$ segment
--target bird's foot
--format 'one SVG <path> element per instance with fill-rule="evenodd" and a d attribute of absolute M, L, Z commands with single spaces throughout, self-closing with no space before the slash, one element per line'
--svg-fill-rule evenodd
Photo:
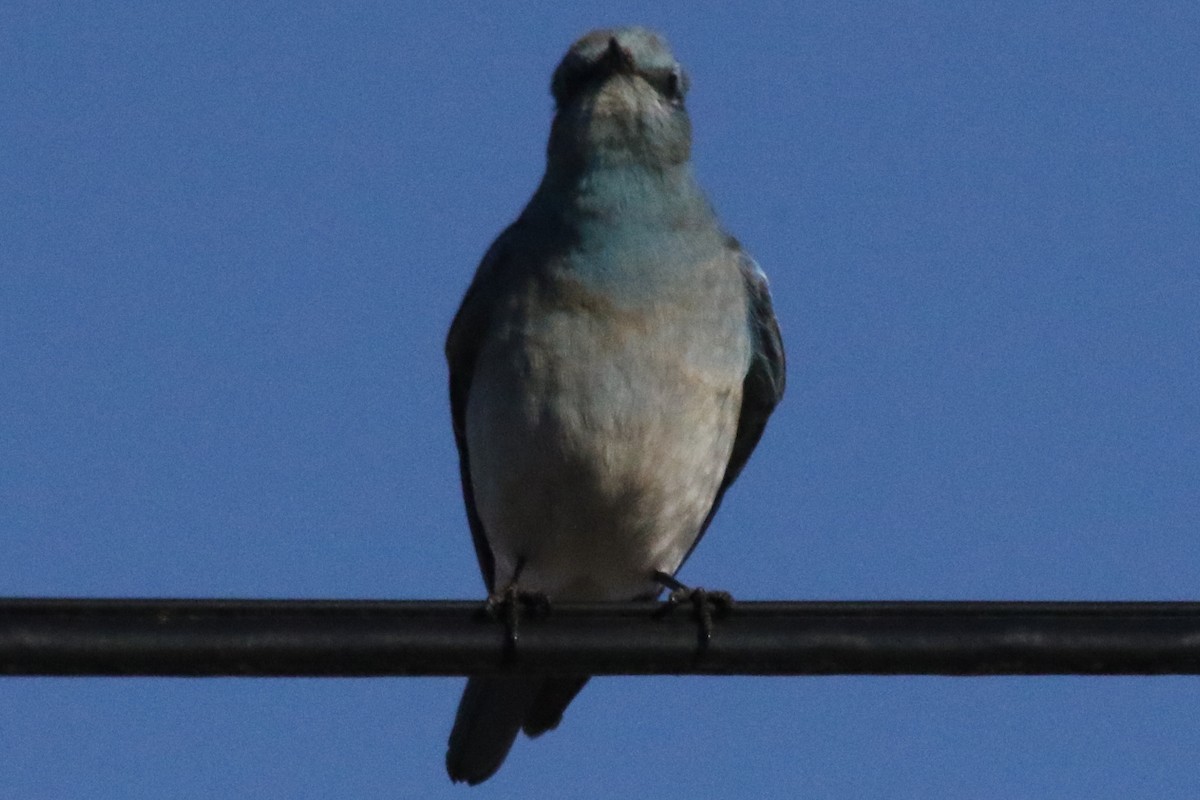
<path fill-rule="evenodd" d="M 717 590 L 709 590 L 699 587 L 689 587 L 667 573 L 656 571 L 654 577 L 662 586 L 670 590 L 664 607 L 669 611 L 686 603 L 691 603 L 698 626 L 698 642 L 701 650 L 706 649 L 711 641 L 714 624 L 714 619 L 728 612 L 733 606 L 733 597 L 729 592 Z"/>
<path fill-rule="evenodd" d="M 501 590 L 488 596 L 485 605 L 485 611 L 491 619 L 503 621 L 506 633 L 506 649 L 510 656 L 514 654 L 519 638 L 520 619 L 524 610 L 530 616 L 543 616 L 549 611 L 550 603 L 546 594 L 539 592 L 529 592 L 520 590 L 515 581 Z"/>

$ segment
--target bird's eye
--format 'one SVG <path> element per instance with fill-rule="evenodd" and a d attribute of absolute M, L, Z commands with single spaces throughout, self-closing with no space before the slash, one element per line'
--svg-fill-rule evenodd
<path fill-rule="evenodd" d="M 552 93 L 560 107 L 564 105 L 571 99 L 579 95 L 588 84 L 602 76 L 602 72 L 595 63 L 577 57 L 566 59 L 555 73 L 552 83 Z"/>
<path fill-rule="evenodd" d="M 687 88 L 686 79 L 679 67 L 676 67 L 664 75 L 661 86 L 661 90 L 665 97 L 674 103 L 682 103 Z"/>
<path fill-rule="evenodd" d="M 667 93 L 669 96 L 676 97 L 679 95 L 679 77 L 677 73 L 673 72 L 668 76 L 666 84 L 667 88 Z"/>

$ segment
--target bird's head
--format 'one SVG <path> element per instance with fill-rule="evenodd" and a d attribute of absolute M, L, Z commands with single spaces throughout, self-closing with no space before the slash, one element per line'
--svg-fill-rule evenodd
<path fill-rule="evenodd" d="M 571 46 L 553 75 L 552 91 L 557 107 L 549 145 L 551 163 L 581 165 L 635 163 L 664 169 L 689 161 L 692 129 L 683 103 L 689 80 L 662 37 L 644 28 L 632 27 L 591 31 Z"/>

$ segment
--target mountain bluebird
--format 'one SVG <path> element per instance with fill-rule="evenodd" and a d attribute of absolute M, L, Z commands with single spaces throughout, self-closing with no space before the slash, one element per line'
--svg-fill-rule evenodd
<path fill-rule="evenodd" d="M 691 172 L 690 123 L 683 104 L 689 81 L 661 36 L 640 27 L 593 31 L 572 45 L 553 75 L 552 91 L 556 104 L 543 180 L 521 215 L 489 248 L 453 322 L 446 342 L 453 423 L 467 513 L 485 585 L 494 598 L 518 588 L 557 601 L 623 601 L 656 597 L 693 549 L 753 450 L 784 388 L 784 355 L 765 277 L 753 260 L 722 229 Z M 498 770 L 520 730 L 533 737 L 553 728 L 588 677 L 512 675 L 470 678 L 449 739 L 446 767 L 452 780 L 478 784 Z"/>

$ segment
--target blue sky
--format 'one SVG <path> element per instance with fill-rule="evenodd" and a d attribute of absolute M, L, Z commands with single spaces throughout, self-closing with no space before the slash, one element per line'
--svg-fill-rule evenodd
<path fill-rule="evenodd" d="M 1200 578 L 1200 8 L 1191 3 L 604 4 L 294 3 L 8 4 L 0 16 L 0 595 L 474 598 L 483 593 L 460 500 L 440 346 L 451 316 L 485 246 L 519 211 L 539 179 L 551 111 L 548 76 L 568 44 L 591 27 L 638 22 L 662 30 L 691 72 L 696 171 L 723 219 L 769 273 L 791 361 L 789 391 L 751 463 L 681 577 L 752 599 L 1197 599 Z M 1194 798 L 1200 783 L 1200 679 L 672 678 L 599 678 L 575 701 L 558 732 L 517 745 L 500 775 L 474 791 L 448 784 L 441 760 L 462 680 L 226 680 L 0 679 L 0 796 L 28 798 L 531 796 L 1117 798 Z"/>

